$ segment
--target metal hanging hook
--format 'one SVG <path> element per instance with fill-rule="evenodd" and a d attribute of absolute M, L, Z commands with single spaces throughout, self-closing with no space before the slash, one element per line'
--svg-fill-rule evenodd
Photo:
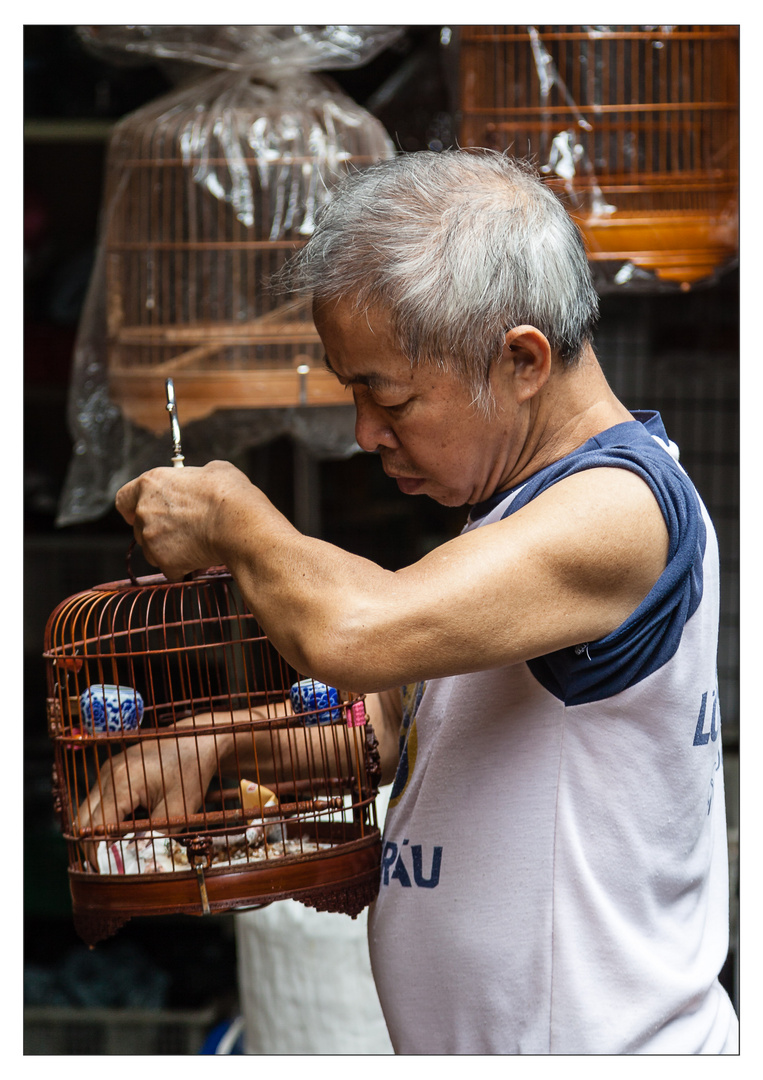
<path fill-rule="evenodd" d="M 178 467 L 184 467 L 184 456 L 182 452 L 180 429 L 178 420 L 173 378 L 166 378 L 165 383 L 167 402 L 166 408 L 169 414 L 173 448 L 172 465 Z M 131 566 L 132 555 L 137 542 L 133 538 L 128 549 L 126 561 L 128 577 L 133 585 L 140 584 Z"/>
<path fill-rule="evenodd" d="M 165 383 L 167 402 L 166 408 L 169 414 L 173 448 L 172 463 L 174 467 L 184 467 L 184 457 L 181 447 L 181 442 L 180 429 L 178 420 L 173 378 L 167 378 Z"/>

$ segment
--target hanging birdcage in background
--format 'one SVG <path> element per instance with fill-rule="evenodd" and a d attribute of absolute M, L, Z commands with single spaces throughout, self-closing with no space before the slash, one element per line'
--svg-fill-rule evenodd
<path fill-rule="evenodd" d="M 377 895 L 381 842 L 374 804 L 380 777 L 378 747 L 361 698 L 303 679 L 280 657 L 246 606 L 230 574 L 220 567 L 175 584 L 158 575 L 105 584 L 68 598 L 49 616 L 45 638 L 49 733 L 55 746 L 54 797 L 66 844 L 75 928 L 89 945 L 109 936 L 134 915 L 214 914 L 292 897 L 319 909 L 356 915 Z M 110 785 L 112 769 L 122 780 L 118 805 Z"/>
<path fill-rule="evenodd" d="M 120 122 L 111 139 L 107 162 L 103 243 L 109 395 L 131 421 L 156 432 L 164 427 L 160 393 L 166 377 L 174 378 L 186 423 L 202 418 L 217 410 L 341 404 L 348 400 L 341 387 L 322 367 L 322 349 L 309 304 L 272 291 L 267 284 L 312 231 L 314 216 L 340 177 L 392 154 L 392 144 L 378 121 L 325 79 L 305 72 L 269 80 L 227 71 L 161 99 Z"/>
<path fill-rule="evenodd" d="M 94 519 L 110 509 L 119 486 L 156 463 L 166 422 L 162 404 L 165 378 L 174 379 L 195 464 L 212 457 L 229 459 L 286 434 L 315 456 L 345 456 L 356 451 L 350 397 L 324 369 L 322 350 L 308 302 L 297 302 L 285 287 L 270 288 L 271 277 L 311 235 L 316 214 L 343 175 L 394 154 L 394 145 L 379 122 L 322 73 L 358 68 L 398 40 L 404 30 L 397 25 L 207 25 L 78 26 L 85 48 L 107 60 L 143 59 L 166 65 L 177 88 L 119 121 L 109 142 L 96 257 L 75 341 L 67 413 L 74 449 L 58 506 L 58 526 Z"/>
<path fill-rule="evenodd" d="M 483 26 L 460 27 L 459 89 L 459 144 L 505 150 L 534 160 L 568 204 L 585 237 L 593 265 L 611 266 L 624 282 L 631 267 L 656 275 L 656 280 L 690 286 L 731 260 L 737 252 L 739 120 L 739 26 Z"/>

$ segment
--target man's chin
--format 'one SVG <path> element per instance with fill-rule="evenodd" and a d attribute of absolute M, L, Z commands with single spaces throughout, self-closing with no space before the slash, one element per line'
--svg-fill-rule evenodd
<path fill-rule="evenodd" d="M 400 491 L 408 495 L 420 494 L 426 482 L 424 478 L 394 477 Z"/>
<path fill-rule="evenodd" d="M 401 492 L 407 495 L 424 495 L 441 505 L 455 508 L 467 505 L 468 500 L 463 494 L 447 489 L 443 490 L 434 485 L 434 491 L 426 478 L 422 478 L 399 476 L 392 476 Z M 430 485 L 430 490 L 425 489 Z"/>

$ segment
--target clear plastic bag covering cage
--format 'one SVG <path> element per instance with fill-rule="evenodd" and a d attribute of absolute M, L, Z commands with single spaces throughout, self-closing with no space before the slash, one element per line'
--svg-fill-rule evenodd
<path fill-rule="evenodd" d="M 634 26 L 461 26 L 459 34 L 460 145 L 506 149 L 535 161 L 566 202 L 584 234 L 599 288 L 633 287 L 646 282 L 650 288 L 692 287 L 735 259 L 738 244 L 739 26 L 710 25 Z"/>
<path fill-rule="evenodd" d="M 117 488 L 144 469 L 166 462 L 167 428 L 164 381 L 173 377 L 189 465 L 228 456 L 282 434 L 293 434 L 317 456 L 343 456 L 355 451 L 352 410 L 342 389 L 322 367 L 322 350 L 308 304 L 268 289 L 268 281 L 312 232 L 315 216 L 341 175 L 395 154 L 393 144 L 378 121 L 317 70 L 362 65 L 401 34 L 400 28 L 363 26 L 80 27 L 82 40 L 109 55 L 169 61 L 185 73 L 178 87 L 119 121 L 110 139 L 96 260 L 77 335 L 69 400 L 69 424 L 75 448 L 59 506 L 58 525 L 95 518 L 110 509 Z"/>
<path fill-rule="evenodd" d="M 123 26 L 79 26 L 78 34 L 83 43 L 92 51 L 115 62 L 125 62 L 142 58 L 170 60 L 234 70 L 250 71 L 255 67 L 259 68 L 306 71 L 353 68 L 364 64 L 400 37 L 403 28 L 383 25 L 238 25 L 151 24 Z"/>

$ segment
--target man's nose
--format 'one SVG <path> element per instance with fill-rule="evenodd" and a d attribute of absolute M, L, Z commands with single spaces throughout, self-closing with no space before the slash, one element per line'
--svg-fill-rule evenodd
<path fill-rule="evenodd" d="M 393 449 L 398 447 L 399 443 L 389 424 L 382 408 L 373 402 L 366 388 L 353 389 L 356 412 L 355 433 L 356 440 L 361 449 L 370 453 L 378 450 L 383 447 Z"/>

